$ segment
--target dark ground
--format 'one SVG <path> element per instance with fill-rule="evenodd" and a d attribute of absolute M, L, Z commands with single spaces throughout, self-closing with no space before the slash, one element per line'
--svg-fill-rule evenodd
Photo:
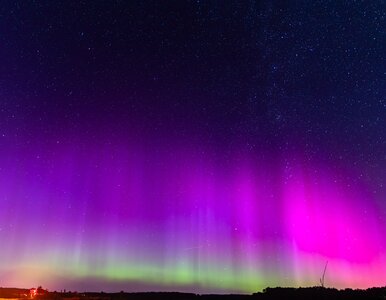
<path fill-rule="evenodd" d="M 222 295 L 208 294 L 202 295 L 190 293 L 164 292 L 134 293 L 127 293 L 123 292 L 115 293 L 105 293 L 101 292 L 95 293 L 89 292 L 85 293 L 67 292 L 69 293 L 55 292 L 46 292 L 35 299 L 76 300 L 123 300 L 127 299 L 150 300 L 162 299 L 173 300 L 188 300 L 221 299 L 234 300 L 241 299 L 245 300 L 250 299 L 256 300 L 275 299 L 310 299 L 314 300 L 323 299 L 386 299 L 386 287 L 378 288 L 370 288 L 366 290 L 353 290 L 351 289 L 339 290 L 331 288 L 312 287 L 310 288 L 267 288 L 262 292 L 255 293 L 250 295 Z M 0 298 L 29 298 L 29 289 L 4 288 L 0 288 Z"/>

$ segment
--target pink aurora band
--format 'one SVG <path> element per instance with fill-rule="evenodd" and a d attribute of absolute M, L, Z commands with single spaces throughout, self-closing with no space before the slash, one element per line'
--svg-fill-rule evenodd
<path fill-rule="evenodd" d="M 116 145 L 73 150 L 70 146 L 60 145 L 38 153 L 46 159 L 42 162 L 31 152 L 12 154 L 15 159 L 1 170 L 0 234 L 6 243 L 0 248 L 2 283 L 11 286 L 34 286 L 38 282 L 51 289 L 62 289 L 64 283 L 86 290 L 96 286 L 91 282 L 101 280 L 111 283 L 111 289 L 130 287 L 129 282 L 137 282 L 131 288 L 138 291 L 138 282 L 146 282 L 146 289 L 155 287 L 159 290 L 173 290 L 230 291 L 253 292 L 265 287 L 281 285 L 306 286 L 318 284 L 325 262 L 329 262 L 325 285 L 337 287 L 365 287 L 381 285 L 386 281 L 385 225 L 370 189 L 364 182 L 353 182 L 347 171 L 293 159 L 252 159 L 239 154 L 227 160 L 220 161 L 194 150 L 178 147 L 172 151 L 166 148 L 142 148 Z"/>

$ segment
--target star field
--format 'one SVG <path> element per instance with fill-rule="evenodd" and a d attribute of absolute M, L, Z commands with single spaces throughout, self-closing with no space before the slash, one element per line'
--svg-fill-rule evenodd
<path fill-rule="evenodd" d="M 337 287 L 367 287 L 384 285 L 386 270 L 386 182 L 386 57 L 386 5 L 381 1 L 305 1 L 295 2 L 243 1 L 142 1 L 5 1 L 0 8 L 0 206 L 0 280 L 3 286 L 43 286 L 50 289 L 128 291 L 253 292 L 268 286 L 316 286 L 327 260 L 326 285 Z"/>

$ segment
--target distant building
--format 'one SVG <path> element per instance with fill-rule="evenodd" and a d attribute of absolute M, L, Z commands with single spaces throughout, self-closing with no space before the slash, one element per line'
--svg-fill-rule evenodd
<path fill-rule="evenodd" d="M 43 296 L 48 294 L 48 291 L 43 289 L 40 285 L 38 288 L 31 288 L 30 291 L 30 297 L 33 298 L 37 297 L 38 296 Z"/>

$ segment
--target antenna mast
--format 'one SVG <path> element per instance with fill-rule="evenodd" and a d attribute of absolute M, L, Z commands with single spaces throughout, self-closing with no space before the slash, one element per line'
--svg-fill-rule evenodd
<path fill-rule="evenodd" d="M 322 277 L 320 279 L 320 283 L 322 288 L 324 288 L 325 274 L 327 269 L 328 261 L 327 261 L 325 265 Z"/>

